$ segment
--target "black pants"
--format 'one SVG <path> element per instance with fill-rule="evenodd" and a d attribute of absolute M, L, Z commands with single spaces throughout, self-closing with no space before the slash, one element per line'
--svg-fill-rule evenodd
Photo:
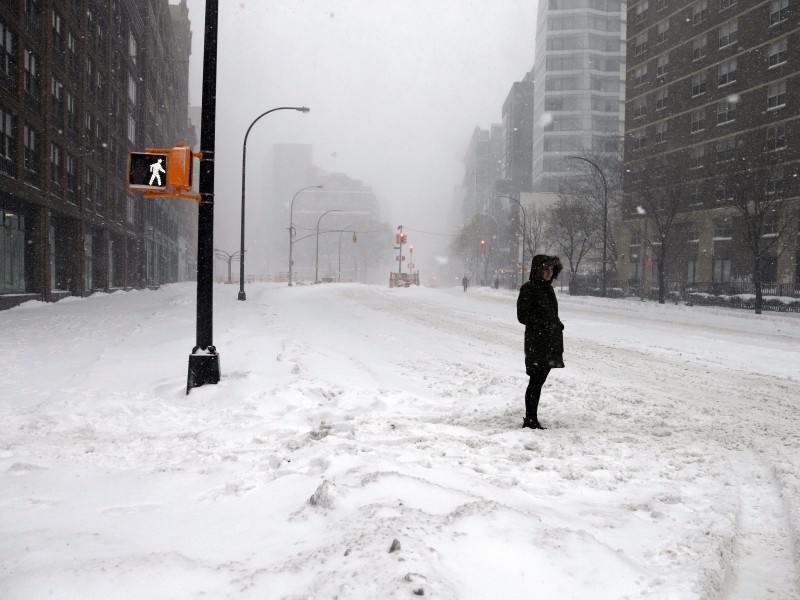
<path fill-rule="evenodd" d="M 525 397 L 526 419 L 533 420 L 538 420 L 538 406 L 542 387 L 546 380 L 550 371 L 550 367 L 543 367 L 529 371 L 530 379 L 526 390 Z"/>

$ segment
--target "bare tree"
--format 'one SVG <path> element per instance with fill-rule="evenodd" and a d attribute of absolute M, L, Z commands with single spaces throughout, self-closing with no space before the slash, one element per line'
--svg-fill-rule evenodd
<path fill-rule="evenodd" d="M 651 242 L 650 247 L 656 260 L 658 280 L 658 300 L 660 304 L 665 304 L 665 279 L 667 270 L 674 260 L 678 228 L 675 219 L 686 210 L 687 198 L 686 188 L 678 174 L 678 170 L 663 166 L 655 168 L 650 164 L 645 173 L 643 182 L 637 199 L 639 204 L 636 211 L 655 227 L 654 238 L 658 242 Z"/>
<path fill-rule="evenodd" d="M 797 226 L 798 214 L 798 164 L 780 164 L 780 155 L 759 144 L 749 144 L 741 143 L 738 148 L 737 160 L 730 167 L 725 191 L 730 203 L 739 215 L 737 232 L 745 242 L 752 264 L 752 275 L 755 292 L 755 314 L 761 314 L 763 305 L 762 270 L 765 259 L 779 256 L 789 245 Z"/>
<path fill-rule="evenodd" d="M 568 161 L 572 175 L 562 178 L 557 185 L 557 192 L 561 197 L 568 196 L 581 199 L 591 207 L 593 224 L 602 240 L 605 219 L 606 255 L 606 267 L 615 273 L 618 260 L 617 231 L 621 218 L 623 166 L 622 155 L 619 151 L 613 153 L 583 150 L 573 154 Z"/>
<path fill-rule="evenodd" d="M 548 214 L 547 210 L 541 207 L 537 207 L 532 204 L 528 204 L 525 209 L 527 218 L 525 223 L 526 229 L 524 235 L 527 257 L 531 258 L 538 252 L 547 253 L 552 246 L 552 243 L 548 234 Z"/>
<path fill-rule="evenodd" d="M 573 291 L 573 282 L 581 263 L 587 255 L 597 249 L 598 243 L 597 229 L 594 221 L 592 207 L 582 199 L 565 196 L 548 209 L 548 230 L 555 246 L 568 263 L 570 271 L 570 290 Z"/>

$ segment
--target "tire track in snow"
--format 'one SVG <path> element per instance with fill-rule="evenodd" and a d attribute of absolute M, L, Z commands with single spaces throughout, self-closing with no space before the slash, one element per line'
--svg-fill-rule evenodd
<path fill-rule="evenodd" d="M 782 497 L 782 491 L 771 466 L 752 449 L 731 456 L 731 465 L 737 479 L 739 495 L 739 510 L 736 520 L 737 528 L 733 542 L 734 563 L 730 566 L 722 591 L 722 597 L 728 600 L 773 599 L 778 600 L 800 597 L 797 587 L 798 570 L 794 559 L 795 537 L 790 524 L 790 518 Z"/>

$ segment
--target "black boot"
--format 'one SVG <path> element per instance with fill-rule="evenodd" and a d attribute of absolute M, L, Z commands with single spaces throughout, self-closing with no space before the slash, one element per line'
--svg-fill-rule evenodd
<path fill-rule="evenodd" d="M 542 430 L 547 429 L 539 423 L 538 419 L 534 418 L 532 419 L 524 418 L 523 423 L 523 428 L 539 429 Z"/>

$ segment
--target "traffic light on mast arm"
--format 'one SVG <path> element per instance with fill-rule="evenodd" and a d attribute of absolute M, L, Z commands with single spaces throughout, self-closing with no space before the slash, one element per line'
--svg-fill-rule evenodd
<path fill-rule="evenodd" d="M 480 242 L 480 247 L 481 249 L 485 249 L 486 245 L 486 241 L 483 239 L 481 239 Z"/>
<path fill-rule="evenodd" d="M 396 243 L 399 244 L 406 244 L 407 242 L 407 233 L 401 233 L 403 232 L 396 234 Z"/>

